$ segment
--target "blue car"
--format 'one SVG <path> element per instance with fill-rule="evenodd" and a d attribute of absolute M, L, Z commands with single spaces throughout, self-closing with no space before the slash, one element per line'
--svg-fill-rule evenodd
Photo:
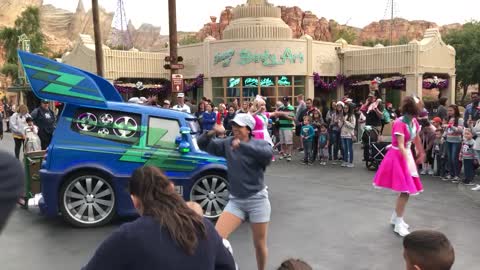
<path fill-rule="evenodd" d="M 107 81 L 91 73 L 32 54 L 19 51 L 19 57 L 34 94 L 42 99 L 61 101 L 65 104 L 40 171 L 42 198 L 39 203 L 42 214 L 53 217 L 61 214 L 66 221 L 77 227 L 92 227 L 107 224 L 116 216 L 135 216 L 137 212 L 134 208 L 127 189 L 129 178 L 135 169 L 141 166 L 149 165 L 159 167 L 174 182 L 176 190 L 186 200 L 194 201 L 202 205 L 206 217 L 214 219 L 220 215 L 228 200 L 228 188 L 226 160 L 210 155 L 198 149 L 196 138 L 199 128 L 198 123 L 192 115 L 175 111 L 137 104 L 125 103 L 114 87 Z"/>

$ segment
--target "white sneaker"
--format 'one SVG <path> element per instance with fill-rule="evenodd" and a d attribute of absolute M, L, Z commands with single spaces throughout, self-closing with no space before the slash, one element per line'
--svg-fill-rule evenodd
<path fill-rule="evenodd" d="M 431 169 L 429 170 L 428 171 L 428 175 L 433 176 L 434 175 L 434 171 Z"/>
<path fill-rule="evenodd" d="M 398 234 L 402 237 L 404 237 L 410 234 L 410 233 L 407 227 L 402 223 L 397 223 L 394 228 L 394 232 Z"/>
<path fill-rule="evenodd" d="M 391 217 L 390 222 L 391 225 L 395 225 L 396 223 L 396 219 L 397 217 L 395 212 L 394 212 Z M 401 218 L 401 222 L 407 229 L 409 228 L 409 224 L 408 224 L 402 219 Z"/>
<path fill-rule="evenodd" d="M 347 163 L 346 162 L 342 162 L 341 167 L 347 167 Z"/>
<path fill-rule="evenodd" d="M 421 175 L 426 175 L 427 171 L 426 169 L 422 169 L 420 172 Z"/>
<path fill-rule="evenodd" d="M 346 167 L 350 168 L 354 168 L 354 164 L 352 163 L 348 163 Z"/>
<path fill-rule="evenodd" d="M 473 191 L 480 191 L 480 185 L 477 184 L 477 186 L 470 189 Z"/>

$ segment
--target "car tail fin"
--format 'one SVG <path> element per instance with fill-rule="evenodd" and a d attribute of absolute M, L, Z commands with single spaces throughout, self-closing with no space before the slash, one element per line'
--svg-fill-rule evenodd
<path fill-rule="evenodd" d="M 36 96 L 42 99 L 53 100 L 65 103 L 80 105 L 87 105 L 91 107 L 96 107 L 105 108 L 108 101 L 119 102 L 123 102 L 123 99 L 113 85 L 103 78 L 80 69 L 61 63 L 57 62 L 41 56 L 22 51 L 18 51 L 19 58 L 31 87 Z"/>

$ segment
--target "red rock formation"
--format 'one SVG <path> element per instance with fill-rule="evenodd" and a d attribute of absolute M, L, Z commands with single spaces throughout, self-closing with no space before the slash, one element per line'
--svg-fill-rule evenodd
<path fill-rule="evenodd" d="M 298 38 L 302 36 L 304 32 L 303 26 L 304 12 L 298 7 L 297 6 L 291 7 L 280 6 L 282 15 L 282 20 L 292 29 L 293 35 L 294 38 Z"/>
<path fill-rule="evenodd" d="M 383 20 L 378 22 L 374 22 L 362 29 L 340 25 L 335 20 L 328 20 L 323 17 L 319 19 L 316 15 L 309 11 L 304 12 L 297 6 L 292 7 L 280 6 L 281 10 L 281 17 L 292 30 L 294 38 L 298 38 L 305 34 L 312 36 L 315 40 L 330 41 L 334 41 L 333 30 L 338 29 L 347 28 L 357 34 L 357 38 L 354 43 L 361 44 L 365 41 L 374 40 L 390 40 L 390 20 Z M 426 29 L 438 26 L 434 23 L 426 21 L 408 21 L 404 19 L 396 18 L 394 23 L 393 34 L 394 43 L 402 39 L 408 41 L 415 39 L 421 39 Z M 232 7 L 227 7 L 221 14 L 220 19 L 220 23 L 212 22 L 208 23 L 197 33 L 196 37 L 200 40 L 202 40 L 209 35 L 221 40 L 223 31 L 232 19 Z M 461 28 L 461 24 L 453 24 L 440 27 L 440 31 L 443 35 L 448 31 Z"/>

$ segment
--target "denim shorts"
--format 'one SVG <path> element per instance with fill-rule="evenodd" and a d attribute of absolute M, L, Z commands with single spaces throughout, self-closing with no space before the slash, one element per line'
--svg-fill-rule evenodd
<path fill-rule="evenodd" d="M 227 204 L 224 211 L 228 212 L 236 216 L 244 221 L 248 221 L 251 223 L 266 223 L 270 221 L 271 209 L 270 201 L 269 201 L 267 188 L 247 198 L 243 199 L 237 198 L 231 195 Z"/>

